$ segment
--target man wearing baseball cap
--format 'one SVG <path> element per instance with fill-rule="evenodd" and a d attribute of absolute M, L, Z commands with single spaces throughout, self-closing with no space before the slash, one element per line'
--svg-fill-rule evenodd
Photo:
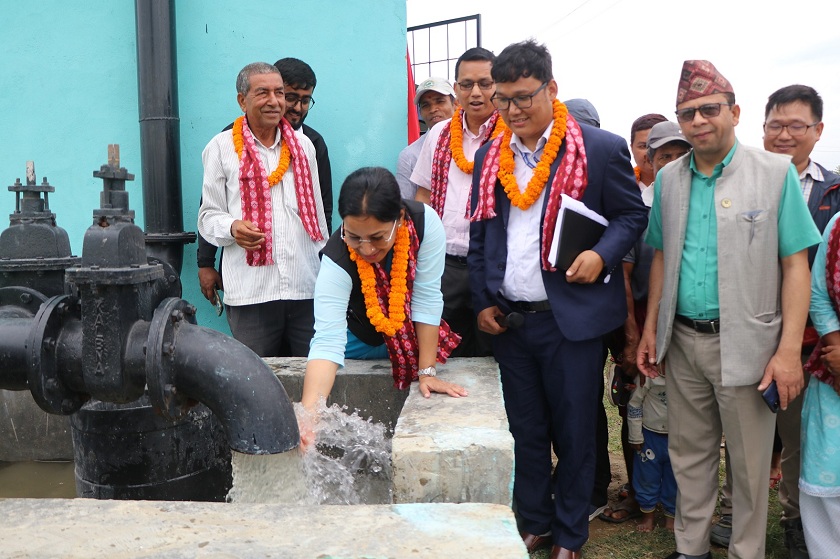
<path fill-rule="evenodd" d="M 710 530 L 717 494 L 721 434 L 726 433 L 733 474 L 733 528 L 729 546 L 729 558 L 764 558 L 769 472 L 775 417 L 761 395 L 775 381 L 783 410 L 804 387 L 800 351 L 809 300 L 808 248 L 821 240 L 799 189 L 798 173 L 788 157 L 741 145 L 734 134 L 741 113 L 731 84 L 709 61 L 689 60 L 683 64 L 676 102 L 677 121 L 694 152 L 662 170 L 657 176 L 646 242 L 656 249 L 651 269 L 647 317 L 636 364 L 648 378 L 667 373 L 669 452 L 678 488 L 675 527 L 676 551 L 668 559 L 710 558 Z"/>
<path fill-rule="evenodd" d="M 449 82 L 443 78 L 431 77 L 423 81 L 418 87 L 415 97 L 415 103 L 418 107 L 420 117 L 426 125 L 427 129 L 431 129 L 436 123 L 452 118 L 455 107 L 455 93 Z M 401 151 L 398 157 L 396 178 L 399 185 L 402 198 L 414 200 L 418 186 L 410 181 L 410 177 L 416 164 L 418 157 L 426 138 L 425 133 Z"/>
<path fill-rule="evenodd" d="M 637 374 L 636 357 L 639 344 L 640 333 L 644 326 L 647 307 L 649 274 L 654 254 L 654 248 L 645 243 L 642 236 L 623 260 L 623 266 L 628 308 L 628 316 L 622 331 L 608 337 L 618 349 L 613 354 L 616 364 L 609 379 L 611 388 L 617 395 L 626 385 L 634 383 Z M 647 148 L 646 158 L 651 162 L 654 176 L 666 165 L 689 152 L 691 147 L 677 124 L 666 120 L 655 124 L 645 132 Z M 618 404 L 622 423 L 621 442 L 627 470 L 629 487 L 626 497 L 616 505 L 605 510 L 599 517 L 609 522 L 619 523 L 639 515 L 639 506 L 633 491 L 635 468 L 634 463 L 637 452 L 629 440 L 629 425 L 626 402 Z M 652 205 L 654 188 L 649 187 L 641 191 L 642 200 L 649 209 Z"/>

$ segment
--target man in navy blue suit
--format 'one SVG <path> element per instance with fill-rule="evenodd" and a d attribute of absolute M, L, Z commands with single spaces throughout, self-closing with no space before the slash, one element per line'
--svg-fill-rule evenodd
<path fill-rule="evenodd" d="M 558 86 L 552 75 L 551 57 L 544 46 L 529 41 L 508 46 L 499 56 L 491 72 L 497 88 L 492 100 L 510 130 L 477 151 L 470 207 L 471 225 L 468 261 L 479 328 L 493 335 L 493 352 L 499 364 L 510 429 L 515 441 L 514 497 L 520 519 L 520 533 L 529 551 L 553 545 L 551 558 L 576 559 L 588 537 L 588 508 L 594 481 L 596 412 L 603 367 L 602 336 L 622 324 L 627 315 L 621 261 L 647 225 L 647 211 L 639 194 L 626 145 L 621 137 L 575 121 L 556 98 Z M 563 193 L 578 200 L 610 221 L 608 227 L 592 249 L 581 252 L 566 270 L 555 269 L 548 254 Z M 552 442 L 558 454 L 557 476 L 552 480 Z"/>

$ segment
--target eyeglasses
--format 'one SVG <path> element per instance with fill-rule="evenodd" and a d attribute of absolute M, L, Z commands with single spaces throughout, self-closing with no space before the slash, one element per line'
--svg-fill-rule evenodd
<path fill-rule="evenodd" d="M 298 103 L 300 103 L 302 108 L 311 108 L 315 103 L 315 99 L 311 96 L 300 96 L 294 93 L 286 93 L 285 98 L 286 102 L 289 107 L 293 107 Z"/>
<path fill-rule="evenodd" d="M 495 86 L 495 82 L 491 79 L 484 79 L 476 82 L 469 80 L 464 81 L 460 82 L 456 82 L 459 88 L 463 91 L 472 91 L 477 84 L 480 90 L 490 90 Z"/>
<path fill-rule="evenodd" d="M 510 106 L 511 102 L 517 107 L 521 109 L 527 109 L 531 107 L 533 103 L 533 98 L 549 84 L 545 82 L 532 93 L 527 95 L 521 95 L 510 98 L 495 95 L 491 97 L 491 101 L 496 108 L 500 110 L 508 110 Z"/>
<path fill-rule="evenodd" d="M 781 134 L 782 130 L 786 129 L 789 135 L 793 137 L 805 135 L 808 129 L 817 125 L 819 122 L 812 123 L 807 125 L 802 123 L 795 123 L 784 125 L 775 122 L 771 123 L 765 123 L 763 126 L 764 131 L 767 136 L 776 136 Z"/>
<path fill-rule="evenodd" d="M 362 243 L 368 243 L 375 248 L 380 249 L 386 248 L 392 239 L 398 222 L 400 220 L 395 220 L 390 233 L 387 238 L 380 236 L 373 236 L 368 239 L 364 239 L 360 237 L 346 234 L 343 223 L 341 226 L 341 238 L 350 248 L 357 249 L 361 247 Z"/>
<path fill-rule="evenodd" d="M 712 103 L 693 108 L 688 108 L 675 111 L 678 121 L 684 123 L 693 121 L 698 110 L 702 116 L 708 118 L 715 117 L 720 114 L 722 105 L 730 107 L 733 105 L 729 103 Z"/>

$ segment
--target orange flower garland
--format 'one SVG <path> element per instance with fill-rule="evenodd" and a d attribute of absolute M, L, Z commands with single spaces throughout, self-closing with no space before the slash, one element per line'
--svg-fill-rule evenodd
<path fill-rule="evenodd" d="M 463 137 L 462 108 L 459 106 L 456 108 L 451 121 L 450 130 L 450 148 L 453 159 L 460 170 L 467 174 L 472 175 L 474 167 L 474 162 L 467 160 L 463 150 Z M 506 129 L 505 125 L 501 118 L 498 118 L 490 139 L 495 138 Z"/>
<path fill-rule="evenodd" d="M 566 133 L 566 117 L 568 112 L 564 104 L 555 99 L 553 103 L 553 125 L 549 139 L 545 145 L 542 157 L 534 170 L 533 175 L 524 192 L 520 192 L 514 173 L 514 158 L 510 142 L 512 134 L 511 129 L 505 128 L 500 148 L 500 155 L 498 176 L 511 203 L 522 211 L 526 210 L 536 202 L 547 183 L 550 175 L 550 168 L 557 156 L 561 145 Z"/>
<path fill-rule="evenodd" d="M 392 338 L 402 327 L 406 319 L 405 308 L 407 292 L 407 276 L 409 253 L 411 243 L 407 226 L 399 225 L 394 246 L 394 254 L 391 271 L 390 284 L 390 291 L 388 297 L 388 317 L 385 316 L 376 293 L 376 274 L 372 265 L 359 256 L 352 248 L 348 247 L 350 258 L 356 263 L 360 278 L 368 317 L 371 323 L 377 331 Z"/>
<path fill-rule="evenodd" d="M 640 180 L 641 182 L 641 170 L 639 166 L 635 166 L 637 167 L 634 167 L 634 173 L 636 178 L 637 184 Z"/>
<path fill-rule="evenodd" d="M 268 180 L 269 186 L 272 187 L 279 183 L 289 167 L 291 160 L 291 151 L 287 142 L 281 140 L 281 150 L 280 157 L 277 168 L 269 175 Z M 241 159 L 244 146 L 243 127 L 245 116 L 241 116 L 235 120 L 232 131 L 234 147 L 239 158 Z"/>

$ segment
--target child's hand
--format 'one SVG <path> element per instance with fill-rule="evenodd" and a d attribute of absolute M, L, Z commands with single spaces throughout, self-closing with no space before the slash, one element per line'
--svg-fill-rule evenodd
<path fill-rule="evenodd" d="M 642 444 L 640 443 L 631 443 L 630 445 L 633 450 L 637 452 L 640 452 L 642 449 Z"/>

